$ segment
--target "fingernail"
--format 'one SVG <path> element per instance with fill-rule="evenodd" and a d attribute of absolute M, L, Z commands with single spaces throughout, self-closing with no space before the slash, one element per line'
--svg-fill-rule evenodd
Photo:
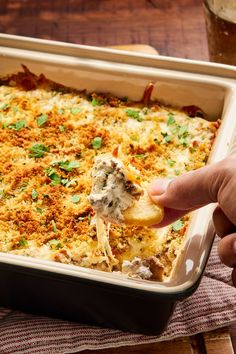
<path fill-rule="evenodd" d="M 173 179 L 160 179 L 152 182 L 149 187 L 149 191 L 150 195 L 154 196 L 156 195 L 160 195 L 166 192 L 167 189 L 169 185 L 172 180 Z"/>

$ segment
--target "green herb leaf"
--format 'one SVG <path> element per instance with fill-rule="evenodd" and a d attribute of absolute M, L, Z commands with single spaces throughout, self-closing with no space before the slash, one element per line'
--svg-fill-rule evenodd
<path fill-rule="evenodd" d="M 54 220 L 51 220 L 52 228 L 53 228 L 53 232 L 56 233 L 57 231 L 57 229 L 56 224 Z"/>
<path fill-rule="evenodd" d="M 95 98 L 93 98 L 91 102 L 91 103 L 93 106 L 97 106 L 99 103 L 97 99 Z"/>
<path fill-rule="evenodd" d="M 140 112 L 136 110 L 132 109 L 126 109 L 125 111 L 128 116 L 133 118 L 137 120 L 138 122 L 142 122 L 143 120 L 142 116 L 141 118 L 140 116 Z"/>
<path fill-rule="evenodd" d="M 44 170 L 46 174 L 46 175 L 50 177 L 54 172 L 55 174 L 55 170 L 50 166 L 50 167 L 45 168 L 45 170 Z M 54 165 L 54 163 L 50 163 L 53 165 Z"/>
<path fill-rule="evenodd" d="M 80 167 L 80 163 L 76 161 L 70 161 L 66 160 L 68 161 L 62 161 L 58 163 L 58 166 L 59 168 L 68 172 L 71 172 L 74 168 L 78 168 Z"/>
<path fill-rule="evenodd" d="M 19 131 L 23 128 L 26 127 L 26 121 L 24 120 L 19 120 L 21 121 L 17 121 L 16 123 L 9 124 L 8 127 L 9 129 L 13 129 L 17 131 Z"/>
<path fill-rule="evenodd" d="M 49 244 L 51 248 L 56 248 L 57 250 L 61 248 L 62 248 L 62 244 L 56 239 L 51 239 L 53 240 L 48 241 L 48 245 Z"/>
<path fill-rule="evenodd" d="M 188 126 L 184 125 L 186 126 L 181 126 L 179 130 L 178 135 L 180 137 L 186 137 L 188 134 Z"/>
<path fill-rule="evenodd" d="M 33 200 L 36 199 L 37 199 L 38 195 L 38 192 L 34 189 L 33 188 L 31 195 Z"/>
<path fill-rule="evenodd" d="M 175 221 L 172 225 L 172 227 L 173 231 L 177 232 L 183 228 L 184 224 L 185 223 L 181 220 L 179 220 Z"/>
<path fill-rule="evenodd" d="M 12 109 L 14 113 L 18 112 L 18 107 L 16 106 L 15 105 Z"/>
<path fill-rule="evenodd" d="M 185 137 L 181 137 L 179 140 L 179 143 L 185 147 L 189 146 L 188 145 L 187 141 Z"/>
<path fill-rule="evenodd" d="M 26 127 L 26 121 L 25 120 L 21 120 L 17 122 L 16 121 L 15 128 L 17 131 L 18 131 L 25 127 Z"/>
<path fill-rule="evenodd" d="M 174 124 L 176 122 L 174 116 L 172 114 L 168 114 L 168 118 L 167 123 L 168 126 Z"/>
<path fill-rule="evenodd" d="M 62 125 L 60 125 L 59 128 L 60 131 L 63 132 L 65 131 L 65 127 Z"/>
<path fill-rule="evenodd" d="M 49 148 L 42 144 L 33 144 L 32 147 L 29 148 L 30 154 L 29 152 L 29 157 L 34 158 L 39 158 L 44 157 L 45 153 L 49 151 Z"/>
<path fill-rule="evenodd" d="M 56 173 L 53 173 L 49 176 L 52 181 L 51 184 L 53 186 L 57 186 L 55 185 L 61 184 L 61 177 L 60 175 Z"/>
<path fill-rule="evenodd" d="M 161 133 L 163 137 L 163 143 L 166 144 L 171 141 L 172 137 L 169 135 L 168 134 L 168 133 L 161 132 Z"/>
<path fill-rule="evenodd" d="M 81 198 L 79 195 L 73 195 L 71 198 L 72 203 L 76 203 L 75 204 L 79 202 Z"/>
<path fill-rule="evenodd" d="M 28 246 L 28 242 L 23 236 L 19 241 L 19 245 L 23 247 L 27 247 Z"/>
<path fill-rule="evenodd" d="M 46 175 L 52 180 L 51 185 L 54 186 L 55 186 L 61 183 L 61 176 L 55 172 L 55 170 L 51 167 L 47 167 L 45 170 Z"/>
<path fill-rule="evenodd" d="M 47 122 L 48 118 L 48 115 L 46 114 L 41 114 L 37 119 L 37 124 L 38 126 L 42 126 L 43 124 Z"/>
<path fill-rule="evenodd" d="M 94 149 L 100 149 L 102 146 L 102 138 L 100 137 L 95 137 L 92 141 L 92 145 Z"/>
<path fill-rule="evenodd" d="M 36 211 L 40 213 L 41 215 L 43 213 L 43 209 L 39 207 L 36 207 Z"/>
<path fill-rule="evenodd" d="M 81 112 L 81 109 L 78 107 L 74 107 L 71 109 L 71 113 L 74 115 L 79 114 L 77 113 Z"/>
<path fill-rule="evenodd" d="M 69 179 L 61 179 L 61 184 L 65 186 L 67 186 L 68 182 L 69 184 Z"/>

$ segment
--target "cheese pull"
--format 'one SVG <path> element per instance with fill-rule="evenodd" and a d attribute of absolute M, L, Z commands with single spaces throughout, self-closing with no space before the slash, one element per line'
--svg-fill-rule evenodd
<path fill-rule="evenodd" d="M 146 190 L 145 189 L 143 193 L 138 200 L 135 200 L 133 204 L 123 212 L 124 219 L 124 223 L 127 224 L 142 226 L 151 226 L 155 224 L 157 224 L 161 222 L 164 216 L 164 210 L 162 207 L 155 204 L 153 202 L 150 198 Z"/>

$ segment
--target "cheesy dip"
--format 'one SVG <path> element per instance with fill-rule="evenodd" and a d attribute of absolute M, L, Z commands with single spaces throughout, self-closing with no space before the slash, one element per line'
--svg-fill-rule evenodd
<path fill-rule="evenodd" d="M 126 157 L 130 167 L 134 169 L 137 183 L 148 183 L 156 177 L 174 177 L 205 165 L 219 124 L 218 122 L 209 122 L 202 117 L 202 112 L 195 107 L 187 107 L 180 109 L 164 106 L 146 99 L 141 102 L 131 102 L 127 97 L 118 98 L 108 94 L 89 93 L 65 87 L 50 81 L 42 75 L 36 76 L 25 67 L 23 71 L 0 80 L 0 252 L 28 256 L 107 271 L 117 271 L 141 278 L 153 280 L 164 280 L 170 276 L 176 258 L 184 244 L 188 216 L 165 228 L 159 229 L 137 226 L 129 226 L 112 224 L 99 226 L 106 235 L 108 253 L 104 251 L 104 244 L 97 238 L 97 226 L 94 211 L 88 200 L 92 183 L 91 172 L 95 158 L 106 153 L 110 153 L 118 146 Z"/>

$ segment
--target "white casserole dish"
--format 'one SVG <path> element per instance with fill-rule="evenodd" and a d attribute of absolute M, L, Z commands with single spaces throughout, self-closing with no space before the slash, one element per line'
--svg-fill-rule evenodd
<path fill-rule="evenodd" d="M 204 270 L 210 251 L 214 236 L 214 232 L 211 222 L 211 215 L 215 205 L 210 205 L 194 212 L 187 234 L 187 242 L 170 280 L 162 283 L 133 279 L 129 279 L 122 275 L 110 273 L 20 256 L 0 253 L 0 281 L 4 285 L 0 301 L 2 305 L 86 322 L 152 334 L 160 333 L 167 324 L 177 300 L 191 294 L 197 287 Z M 156 82 L 152 98 L 174 106 L 196 105 L 205 111 L 210 119 L 222 118 L 222 122 L 208 162 L 212 163 L 221 160 L 231 152 L 236 152 L 235 136 L 236 128 L 236 120 L 233 115 L 236 110 L 236 69 L 229 66 L 148 55 L 121 52 L 114 50 L 91 47 L 6 35 L 0 35 L 0 68 L 1 76 L 19 71 L 21 63 L 37 74 L 42 73 L 50 79 L 68 86 L 92 91 L 109 92 L 118 96 L 126 96 L 134 100 L 140 99 L 144 88 L 149 81 Z M 158 320 L 152 321 L 141 318 L 148 315 L 148 309 L 140 310 L 140 305 L 150 300 L 150 312 L 154 305 L 159 316 Z M 40 293 L 36 299 L 27 301 L 22 298 L 16 300 L 14 296 L 15 292 L 34 293 L 35 286 Z M 49 301 L 53 295 L 58 297 L 55 304 L 45 305 L 45 301 Z M 78 288 L 79 283 L 80 307 L 75 305 Z M 111 293 L 115 300 L 117 308 L 107 300 Z M 96 301 L 88 300 L 91 289 L 95 293 Z M 70 302 L 60 313 L 60 305 Z M 56 295 L 56 289 L 61 289 L 63 296 Z M 47 288 L 51 280 L 55 287 Z M 72 294 L 68 292 L 70 282 Z M 111 314 L 107 315 L 108 308 Z M 89 310 L 83 310 L 89 306 Z"/>

